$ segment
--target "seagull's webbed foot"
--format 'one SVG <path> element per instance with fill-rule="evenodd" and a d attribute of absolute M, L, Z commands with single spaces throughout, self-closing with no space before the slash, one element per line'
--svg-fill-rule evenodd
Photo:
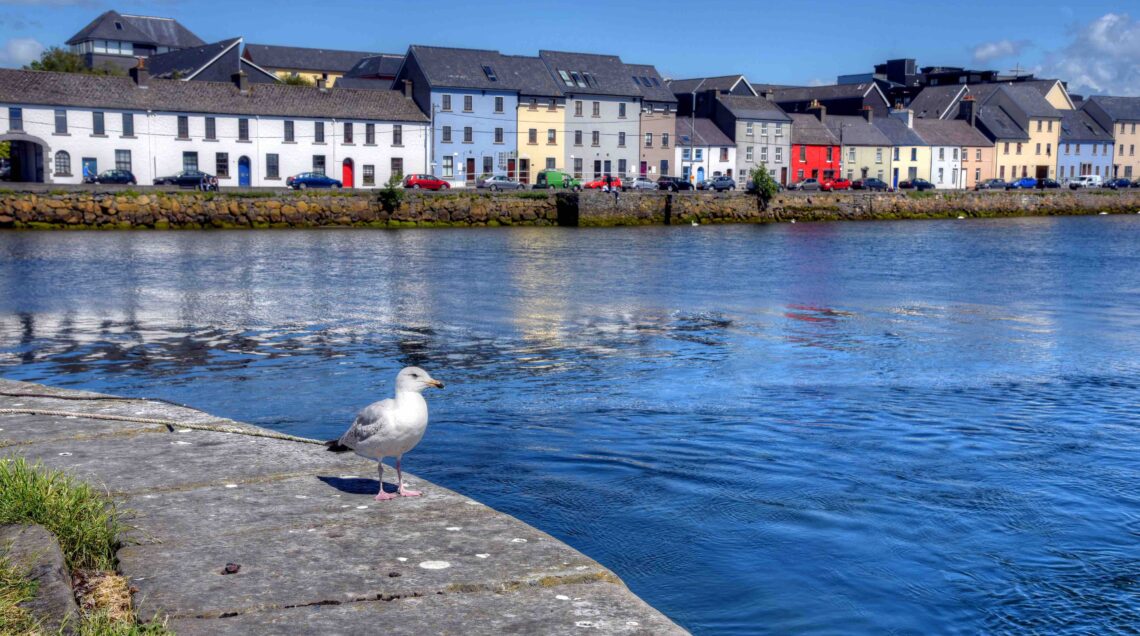
<path fill-rule="evenodd" d="M 385 501 L 395 499 L 401 495 L 393 493 L 388 493 L 382 490 L 373 498 L 377 501 Z"/>
<path fill-rule="evenodd" d="M 397 491 L 399 496 L 408 497 L 417 497 L 422 495 L 422 491 L 417 491 L 406 489 L 402 483 Z"/>

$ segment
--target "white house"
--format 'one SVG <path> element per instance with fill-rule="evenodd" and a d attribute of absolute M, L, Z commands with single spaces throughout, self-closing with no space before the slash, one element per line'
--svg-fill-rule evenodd
<path fill-rule="evenodd" d="M 191 82 L 151 79 L 145 69 L 132 69 L 130 78 L 0 69 L 0 141 L 12 141 L 13 180 L 68 184 L 81 183 L 84 177 L 110 169 L 132 170 L 140 186 L 189 168 L 217 175 L 221 186 L 281 187 L 288 176 L 312 170 L 343 180 L 345 187 L 382 187 L 391 175 L 426 171 L 428 120 L 405 92 L 316 88 L 278 84 L 247 84 L 244 75 L 236 74 L 233 82 Z"/>
<path fill-rule="evenodd" d="M 678 117 L 676 120 L 675 133 L 676 144 L 675 149 L 676 165 L 680 167 L 682 177 L 694 183 L 720 175 L 732 176 L 737 160 L 737 152 L 736 143 L 721 131 L 711 119 L 705 118 Z"/>

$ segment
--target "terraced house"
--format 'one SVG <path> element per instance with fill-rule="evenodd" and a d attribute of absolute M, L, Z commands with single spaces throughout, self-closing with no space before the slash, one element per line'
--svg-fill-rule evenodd
<path fill-rule="evenodd" d="M 276 75 L 281 79 L 292 77 L 300 77 L 314 84 L 324 82 L 326 86 L 332 86 L 337 79 L 345 75 L 363 58 L 379 55 L 375 53 L 259 44 L 246 44 L 242 53 L 243 58 Z"/>
<path fill-rule="evenodd" d="M 1112 133 L 1098 122 L 1084 109 L 1065 111 L 1061 124 L 1061 134 L 1059 139 L 1057 175 L 1058 180 L 1070 180 L 1079 176 L 1094 175 L 1107 179 L 1113 175 L 1113 157 L 1115 146 Z"/>
<path fill-rule="evenodd" d="M 673 133 L 677 120 L 677 99 L 653 66 L 645 65 L 626 64 L 627 69 L 631 78 L 642 94 L 640 121 L 640 158 L 638 166 L 638 175 L 648 177 L 657 178 L 663 175 L 669 175 L 673 166 L 675 137 Z"/>
<path fill-rule="evenodd" d="M 505 69 L 515 77 L 519 92 L 517 115 L 518 178 L 520 182 L 528 184 L 533 182 L 538 172 L 545 169 L 565 169 L 566 135 L 564 131 L 565 113 L 565 98 L 560 87 L 554 82 L 542 60 L 535 57 L 503 56 L 508 65 Z"/>
<path fill-rule="evenodd" d="M 1140 144 L 1140 97 L 1105 97 L 1095 96 L 1088 99 L 1082 107 L 1090 116 L 1113 134 L 1114 150 L 1112 176 L 1133 179 L 1140 177 L 1140 157 L 1137 153 L 1137 149 Z"/>
<path fill-rule="evenodd" d="M 809 114 L 796 113 L 789 115 L 792 119 L 791 134 L 791 153 L 792 185 L 809 178 L 813 178 L 821 181 L 841 176 L 841 147 L 839 139 L 827 125 L 827 108 L 817 104 L 812 106 Z"/>
<path fill-rule="evenodd" d="M 889 117 L 874 119 L 874 125 L 891 141 L 891 157 L 890 178 L 886 180 L 893 188 L 903 181 L 912 181 L 917 178 L 929 180 L 930 176 L 931 158 L 930 149 L 926 141 L 921 138 L 914 129 L 914 112 L 908 109 L 894 109 Z"/>
<path fill-rule="evenodd" d="M 993 162 L 993 143 L 968 122 L 961 120 L 915 119 L 913 123 L 915 132 L 923 139 L 929 149 L 930 159 L 929 180 L 938 189 L 957 189 L 970 188 L 980 180 L 992 178 Z"/>
<path fill-rule="evenodd" d="M 889 179 L 891 164 L 891 140 L 874 125 L 874 110 L 865 107 L 862 116 L 827 115 L 825 124 L 840 141 L 842 164 L 842 176 L 850 180 L 876 178 L 885 182 Z"/>

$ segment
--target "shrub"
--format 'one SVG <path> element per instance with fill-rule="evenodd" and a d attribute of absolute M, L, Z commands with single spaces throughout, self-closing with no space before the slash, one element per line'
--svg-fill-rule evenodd
<path fill-rule="evenodd" d="M 759 200 L 760 205 L 762 210 L 767 210 L 771 200 L 778 191 L 778 184 L 772 177 L 765 164 L 762 164 L 750 170 L 749 176 L 752 186 L 752 190 Z"/>
<path fill-rule="evenodd" d="M 403 200 L 405 194 L 401 184 L 403 176 L 397 173 L 392 175 L 384 187 L 378 191 L 377 198 L 385 211 L 389 213 L 393 212 L 398 209 Z"/>

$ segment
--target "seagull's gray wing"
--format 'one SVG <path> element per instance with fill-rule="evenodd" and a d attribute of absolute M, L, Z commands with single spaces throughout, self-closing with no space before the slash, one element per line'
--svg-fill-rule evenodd
<path fill-rule="evenodd" d="M 383 434 L 386 430 L 390 430 L 392 426 L 391 413 L 395 408 L 395 401 L 391 399 L 386 399 L 369 405 L 359 412 L 352 425 L 340 439 L 339 443 L 350 448 L 356 449 L 359 444 L 378 434 Z"/>

